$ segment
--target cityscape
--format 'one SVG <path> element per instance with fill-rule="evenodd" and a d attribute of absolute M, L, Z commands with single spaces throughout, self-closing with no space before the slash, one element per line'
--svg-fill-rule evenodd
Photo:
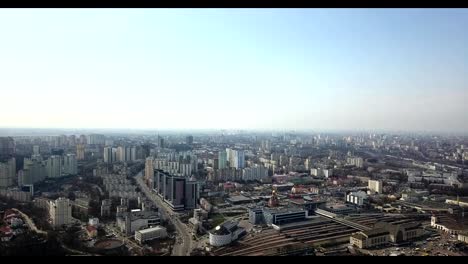
<path fill-rule="evenodd" d="M 209 9 L 111 10 L 107 9 L 25 10 L 9 9 L 0 12 L 0 72 L 0 256 L 383 256 L 468 256 L 468 222 L 464 210 L 468 208 L 468 113 L 467 46 L 468 10 L 370 9 L 275 9 Z"/>

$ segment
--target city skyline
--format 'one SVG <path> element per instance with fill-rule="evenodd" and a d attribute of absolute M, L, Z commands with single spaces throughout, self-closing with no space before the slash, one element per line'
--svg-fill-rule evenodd
<path fill-rule="evenodd" d="M 0 128 L 27 128 L 173 130 L 218 130 L 222 129 L 284 131 L 416 131 L 466 133 L 468 129 L 466 122 L 467 104 L 466 74 L 468 38 L 464 32 L 468 22 L 468 10 L 440 9 L 377 9 L 314 9 L 298 10 L 247 9 L 227 10 L 222 9 L 98 10 L 20 10 L 0 10 L 0 31 L 4 37 L 0 45 L 1 91 L 5 98 L 0 105 Z"/>

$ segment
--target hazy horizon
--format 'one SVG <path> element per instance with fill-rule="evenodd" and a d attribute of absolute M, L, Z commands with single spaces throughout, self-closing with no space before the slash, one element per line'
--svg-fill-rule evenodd
<path fill-rule="evenodd" d="M 216 130 L 317 131 L 405 131 L 467 133 L 468 93 L 468 37 L 465 31 L 468 26 L 468 9 L 150 9 L 0 9 L 0 58 L 0 89 L 2 101 L 0 105 L 0 128 L 16 129 L 35 128 L 94 130 L 98 129 L 133 130 Z"/>

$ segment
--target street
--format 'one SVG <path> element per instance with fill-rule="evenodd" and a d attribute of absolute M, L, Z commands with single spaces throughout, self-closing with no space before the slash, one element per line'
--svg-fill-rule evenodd
<path fill-rule="evenodd" d="M 175 213 L 173 213 L 171 208 L 158 196 L 153 192 L 144 184 L 142 172 L 141 172 L 136 175 L 136 180 L 142 191 L 146 196 L 149 199 L 160 209 L 161 216 L 165 219 L 167 219 L 175 226 L 177 236 L 175 246 L 174 244 L 172 255 L 177 256 L 189 256 L 193 248 L 192 236 L 186 225 L 181 222 L 177 217 Z"/>

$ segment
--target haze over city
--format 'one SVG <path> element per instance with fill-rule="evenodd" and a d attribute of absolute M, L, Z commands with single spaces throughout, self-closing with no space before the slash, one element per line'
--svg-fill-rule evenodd
<path fill-rule="evenodd" d="M 0 89 L 4 99 L 0 105 L 0 127 L 27 128 L 121 128 L 144 129 L 257 129 L 280 130 L 382 130 L 468 132 L 467 115 L 468 111 L 467 94 L 468 38 L 465 31 L 468 26 L 468 11 L 440 9 L 283 9 L 157 9 L 72 9 L 68 10 L 50 9 L 0 9 Z"/>
<path fill-rule="evenodd" d="M 2 9 L 0 17 L 0 256 L 383 256 L 468 256 L 468 218 L 464 216 L 468 205 L 468 33 L 468 9 L 37 9 Z"/>

